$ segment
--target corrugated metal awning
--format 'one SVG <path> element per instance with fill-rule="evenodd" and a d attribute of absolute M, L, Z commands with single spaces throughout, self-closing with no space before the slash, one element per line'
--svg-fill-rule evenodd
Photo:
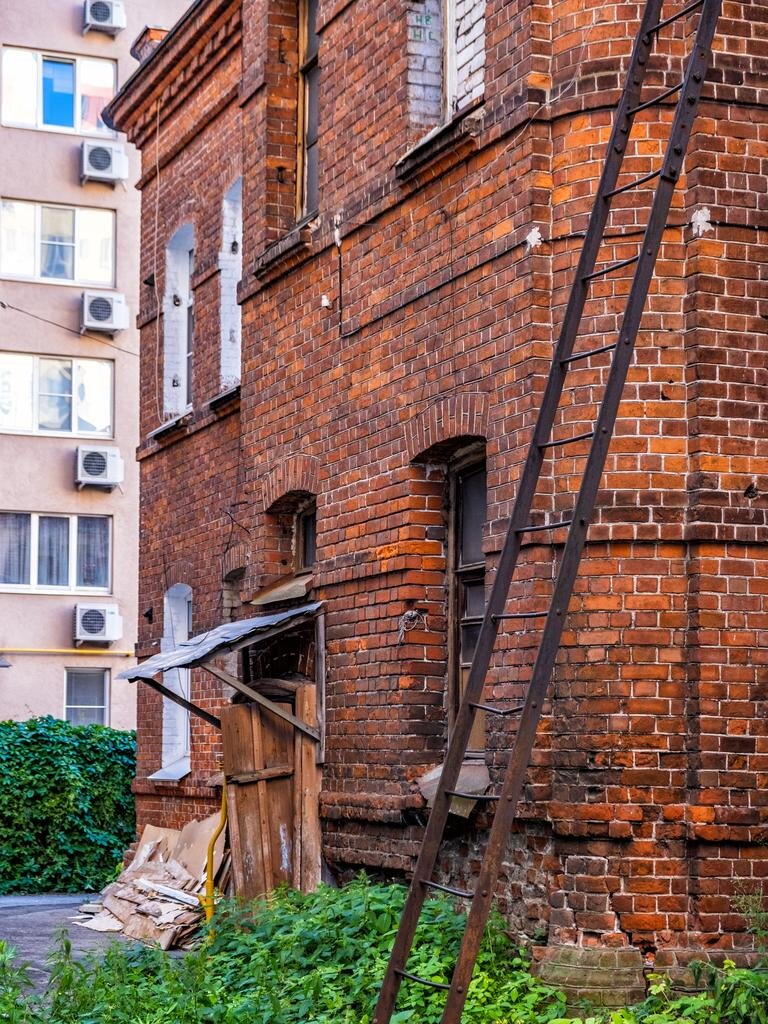
<path fill-rule="evenodd" d="M 175 650 L 155 655 L 120 673 L 117 677 L 129 680 L 152 680 L 160 673 L 177 668 L 190 668 L 201 665 L 217 654 L 240 649 L 260 639 L 266 639 L 283 631 L 289 627 L 293 628 L 303 620 L 311 620 L 321 607 L 321 601 L 262 616 L 223 624 L 180 643 Z"/>

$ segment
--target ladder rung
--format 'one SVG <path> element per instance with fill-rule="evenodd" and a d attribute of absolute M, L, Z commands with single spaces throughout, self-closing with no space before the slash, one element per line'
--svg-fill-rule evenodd
<path fill-rule="evenodd" d="M 550 441 L 539 446 L 543 449 L 558 447 L 592 438 L 594 435 L 594 431 L 590 431 L 568 438 Z"/>
<path fill-rule="evenodd" d="M 646 175 L 632 181 L 622 186 L 613 189 L 603 195 L 603 199 L 609 199 L 616 195 L 632 189 L 639 186 L 660 176 L 661 168 Z"/>
<path fill-rule="evenodd" d="M 693 0 L 695 1 L 677 13 L 659 22 L 650 28 L 643 38 L 645 42 L 649 41 L 651 34 L 659 31 L 668 25 L 687 15 L 703 5 L 704 0 Z"/>
<path fill-rule="evenodd" d="M 520 612 L 518 613 L 505 613 L 492 616 L 493 621 L 535 618 L 546 618 L 549 612 Z"/>
<path fill-rule="evenodd" d="M 501 716 L 505 716 L 521 712 L 525 706 L 524 704 L 516 705 L 510 708 L 500 708 L 496 706 L 480 703 L 469 702 L 471 707 Z"/>
<path fill-rule="evenodd" d="M 555 530 L 564 527 L 570 526 L 573 520 L 571 518 L 554 523 L 539 525 L 528 524 L 528 525 L 515 531 L 518 533 L 539 532 L 550 530 Z"/>
<path fill-rule="evenodd" d="M 673 95 L 681 90 L 684 83 L 680 83 L 661 93 L 649 100 L 642 103 L 626 112 L 626 117 L 630 117 L 643 110 L 659 104 L 665 99 Z"/>
<path fill-rule="evenodd" d="M 463 799 L 474 800 L 497 801 L 501 798 L 497 795 L 481 794 L 477 794 L 460 791 L 446 790 L 446 795 Z"/>
<path fill-rule="evenodd" d="M 639 255 L 636 255 L 625 260 L 609 265 L 582 277 L 582 281 L 588 281 L 639 261 Z"/>
<path fill-rule="evenodd" d="M 448 984 L 434 982 L 404 970 L 395 968 L 395 973 L 400 976 L 417 982 L 424 985 L 443 990 L 450 990 L 450 985 Z"/>
<path fill-rule="evenodd" d="M 561 360 L 561 364 L 565 365 L 608 351 L 613 351 L 616 347 L 616 343 L 611 343 L 599 347 L 572 355 Z"/>
<path fill-rule="evenodd" d="M 473 898 L 473 893 L 471 892 L 448 886 L 425 879 L 420 879 L 421 884 L 428 888 L 443 892 L 455 896 L 469 899 Z"/>

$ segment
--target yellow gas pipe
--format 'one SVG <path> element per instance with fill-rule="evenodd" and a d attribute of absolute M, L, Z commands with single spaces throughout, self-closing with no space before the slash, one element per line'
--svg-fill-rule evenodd
<path fill-rule="evenodd" d="M 210 922 L 213 916 L 215 903 L 214 890 L 214 855 L 215 845 L 227 822 L 227 792 L 226 777 L 223 777 L 222 784 L 221 817 L 216 830 L 212 836 L 207 849 L 205 889 L 205 894 L 198 897 L 203 907 L 207 923 Z"/>

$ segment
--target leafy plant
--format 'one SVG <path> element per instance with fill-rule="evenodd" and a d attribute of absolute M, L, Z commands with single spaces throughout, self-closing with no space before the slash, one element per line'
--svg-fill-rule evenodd
<path fill-rule="evenodd" d="M 130 787 L 135 771 L 135 735 L 101 726 L 74 726 L 51 716 L 22 722 L 0 721 L 0 893 L 96 890 L 106 883 L 135 832 L 135 811 Z"/>
<path fill-rule="evenodd" d="M 733 896 L 732 903 L 737 912 L 744 917 L 747 925 L 747 931 L 754 936 L 756 950 L 768 954 L 768 908 L 761 892 L 742 889 Z"/>

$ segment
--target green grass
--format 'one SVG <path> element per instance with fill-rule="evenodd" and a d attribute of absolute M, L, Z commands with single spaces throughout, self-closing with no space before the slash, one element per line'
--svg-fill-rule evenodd
<path fill-rule="evenodd" d="M 0 1022 L 11 1024 L 270 1024 L 369 1024 L 404 900 L 404 890 L 398 886 L 374 885 L 362 878 L 341 890 L 323 887 L 311 895 L 282 890 L 269 901 L 245 905 L 229 900 L 218 908 L 213 935 L 197 950 L 179 959 L 158 950 L 116 943 L 100 958 L 73 961 L 69 942 L 64 935 L 52 959 L 52 978 L 47 992 L 41 998 L 30 995 L 27 978 L 8 949 L 0 944 Z M 735 971 L 720 972 L 718 983 L 728 989 L 726 1015 L 720 1015 L 716 995 L 708 994 L 672 999 L 665 983 L 659 979 L 651 996 L 642 1006 L 603 1015 L 595 1012 L 579 1018 L 567 1017 L 563 994 L 532 977 L 527 962 L 506 937 L 501 919 L 495 916 L 486 931 L 462 1021 L 471 1024 L 574 1024 L 578 1020 L 592 1024 L 767 1024 L 768 983 L 755 971 L 731 984 Z M 446 899 L 434 899 L 427 902 L 408 969 L 437 981 L 446 981 L 464 928 L 462 917 Z M 445 994 L 405 981 L 392 1024 L 439 1024 Z"/>

